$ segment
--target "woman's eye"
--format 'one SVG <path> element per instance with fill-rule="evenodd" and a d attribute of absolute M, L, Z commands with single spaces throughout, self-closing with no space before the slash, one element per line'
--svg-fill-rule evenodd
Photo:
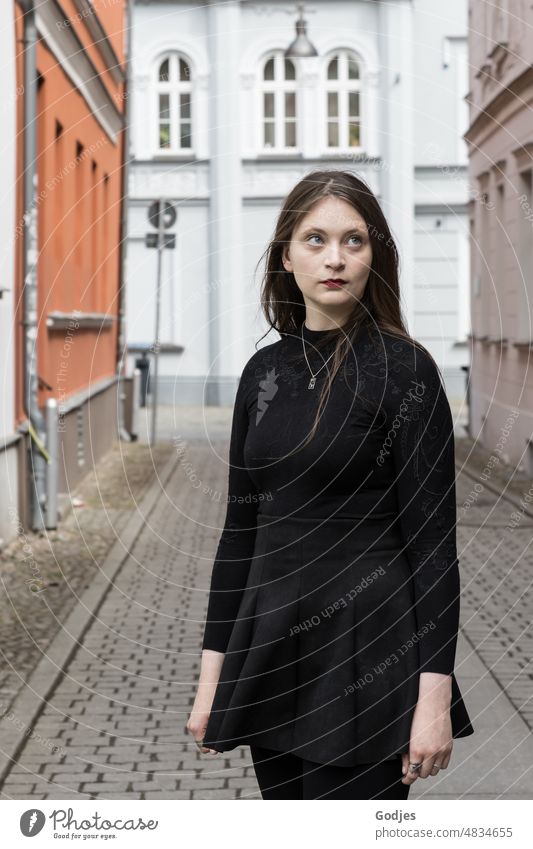
<path fill-rule="evenodd" d="M 348 238 L 357 240 L 358 244 L 362 244 L 362 240 L 360 236 L 356 234 L 353 234 Z M 323 238 L 318 234 L 312 234 L 307 238 L 311 239 L 315 239 L 315 238 L 319 239 Z"/>

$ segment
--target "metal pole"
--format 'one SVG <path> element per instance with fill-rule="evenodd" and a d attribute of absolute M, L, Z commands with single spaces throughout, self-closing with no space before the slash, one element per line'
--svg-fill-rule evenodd
<path fill-rule="evenodd" d="M 57 500 L 58 478 L 58 406 L 55 398 L 48 398 L 46 405 L 47 443 L 47 451 L 50 457 L 50 461 L 46 478 L 47 484 L 46 515 L 46 528 L 57 528 Z"/>
<path fill-rule="evenodd" d="M 24 399 L 26 412 L 34 431 L 41 443 L 46 443 L 46 422 L 38 403 L 38 207 L 37 136 L 37 84 L 36 47 L 38 38 L 33 0 L 27 0 L 21 4 L 24 12 L 24 254 L 24 342 L 25 348 L 24 371 Z M 32 528 L 37 531 L 45 528 L 44 512 L 46 496 L 47 463 L 41 452 L 30 439 L 29 452 L 31 487 L 31 504 Z"/>
<path fill-rule="evenodd" d="M 150 444 L 154 446 L 156 437 L 157 392 L 158 380 L 158 369 L 160 338 L 160 313 L 161 291 L 162 261 L 164 246 L 164 224 L 163 217 L 164 201 L 160 197 L 159 202 L 158 229 L 157 262 L 156 315 L 154 350 L 154 364 L 152 394 L 152 423 Z"/>
<path fill-rule="evenodd" d="M 124 102 L 123 117 L 124 124 L 122 134 L 123 154 L 121 188 L 122 193 L 121 206 L 120 249 L 121 262 L 120 264 L 118 301 L 119 309 L 119 327 L 117 347 L 118 405 L 118 432 L 119 438 L 125 441 L 131 441 L 131 437 L 128 433 L 124 424 L 124 404 L 125 394 L 121 388 L 126 372 L 125 364 L 127 360 L 126 319 L 127 276 L 128 228 L 128 198 L 130 147 L 130 129 L 129 125 L 131 113 L 130 101 L 131 97 L 131 57 L 132 35 L 132 3 L 126 2 L 125 63 L 125 79 L 123 93 Z"/>
<path fill-rule="evenodd" d="M 132 384 L 131 413 L 131 420 L 130 431 L 132 441 L 137 441 L 139 430 L 138 422 L 139 418 L 140 397 L 141 391 L 140 385 L 141 381 L 141 372 L 139 368 L 135 368 L 133 371 Z"/>

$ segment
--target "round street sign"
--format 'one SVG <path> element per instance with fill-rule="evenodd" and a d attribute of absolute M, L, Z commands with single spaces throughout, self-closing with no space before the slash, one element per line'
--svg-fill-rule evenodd
<path fill-rule="evenodd" d="M 172 226 L 176 220 L 176 208 L 169 202 L 163 202 L 163 227 L 166 229 Z M 150 222 L 155 228 L 159 229 L 159 201 L 154 201 L 150 206 L 148 212 L 148 217 Z"/>

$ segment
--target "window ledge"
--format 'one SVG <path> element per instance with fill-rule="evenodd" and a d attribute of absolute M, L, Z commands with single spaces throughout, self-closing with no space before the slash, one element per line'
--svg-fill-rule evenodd
<path fill-rule="evenodd" d="M 127 349 L 128 354 L 146 354 L 146 355 L 155 353 L 154 343 L 135 343 L 131 344 L 128 344 Z M 174 354 L 178 353 L 181 354 L 185 349 L 183 345 L 167 342 L 163 342 L 159 344 L 159 353 L 164 354 Z"/>
<path fill-rule="evenodd" d="M 271 160 L 284 159 L 303 159 L 303 152 L 298 152 L 296 153 L 292 151 L 288 152 L 280 151 L 262 152 L 263 151 L 256 153 L 256 159 L 266 160 L 273 159 Z"/>
<path fill-rule="evenodd" d="M 116 320 L 116 316 L 107 313 L 91 312 L 84 312 L 75 310 L 71 312 L 54 311 L 48 314 L 46 321 L 48 328 L 52 330 L 73 329 L 90 329 L 105 330 L 110 328 Z"/>
<path fill-rule="evenodd" d="M 173 152 L 163 153 L 160 152 L 153 154 L 151 161 L 166 161 L 170 160 L 191 161 L 198 161 L 198 157 L 192 153 L 185 153 Z"/>
<path fill-rule="evenodd" d="M 319 154 L 319 158 L 326 159 L 340 158 L 344 159 L 348 157 L 353 158 L 367 158 L 367 153 L 361 148 L 338 149 L 336 148 L 329 151 L 324 151 Z"/>
<path fill-rule="evenodd" d="M 506 337 L 499 337 L 488 335 L 488 334 L 476 336 L 475 334 L 471 334 L 468 338 L 474 342 L 478 342 L 487 347 L 493 345 L 500 345 L 506 347 L 513 343 Z"/>

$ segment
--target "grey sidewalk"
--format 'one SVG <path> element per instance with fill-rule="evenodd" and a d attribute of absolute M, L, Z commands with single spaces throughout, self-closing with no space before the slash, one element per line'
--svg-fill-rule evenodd
<path fill-rule="evenodd" d="M 232 410 L 175 408 L 161 411 L 159 434 L 187 450 L 183 456 L 177 452 L 122 532 L 102 569 L 102 577 L 87 589 L 11 709 L 13 715 L 0 721 L 0 749 L 14 757 L 3 785 L 3 798 L 158 798 L 163 799 L 260 798 L 247 746 L 217 757 L 201 755 L 184 728 L 194 696 L 210 572 L 224 512 L 227 465 L 227 429 Z M 459 537 L 463 599 L 456 674 L 477 734 L 455 742 L 450 767 L 438 777 L 416 782 L 409 798 L 531 798 L 533 753 L 529 660 L 532 651 L 529 546 L 533 524 L 526 516 L 512 533 L 504 529 L 513 507 L 485 489 L 472 500 L 474 480 L 462 472 L 458 479 Z"/>

